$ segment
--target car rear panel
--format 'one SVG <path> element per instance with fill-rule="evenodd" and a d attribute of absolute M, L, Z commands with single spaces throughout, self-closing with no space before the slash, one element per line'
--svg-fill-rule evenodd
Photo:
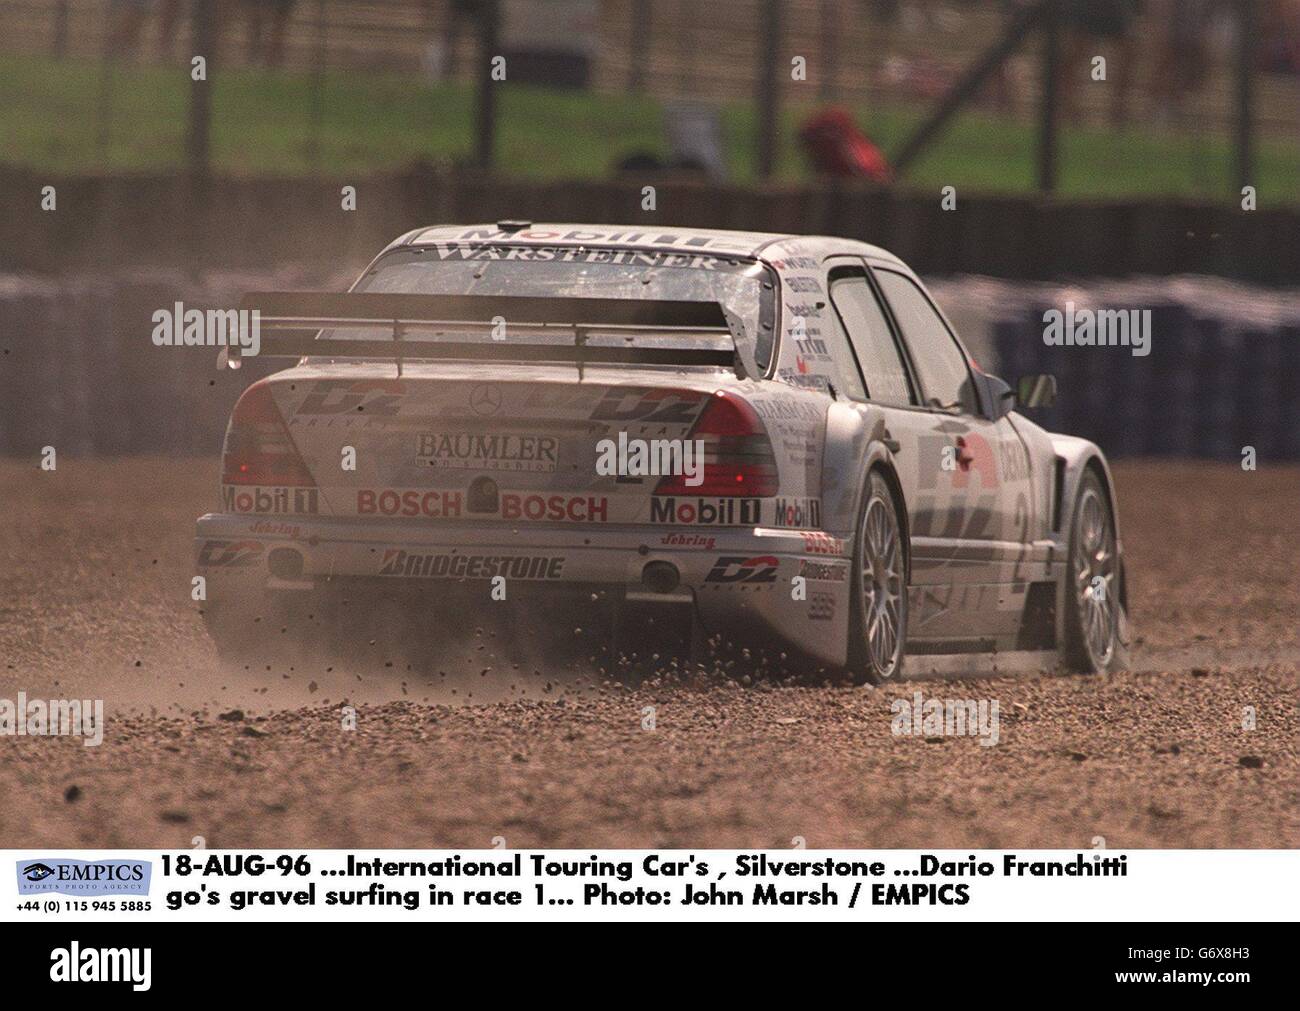
<path fill-rule="evenodd" d="M 775 526 L 819 529 L 817 509 L 808 492 L 818 484 L 820 434 L 810 411 L 803 433 L 792 441 L 783 424 L 772 441 L 780 494 L 759 496 L 694 495 L 685 487 L 673 495 L 655 495 L 661 477 L 597 473 L 597 459 L 602 439 L 687 440 L 711 397 L 726 389 L 763 409 L 773 393 L 721 373 L 686 374 L 670 371 L 587 368 L 581 381 L 572 366 L 492 367 L 489 380 L 483 367 L 466 364 L 404 364 L 400 378 L 392 364 L 302 366 L 266 380 L 293 445 L 314 482 L 315 488 L 223 484 L 223 508 L 233 513 L 351 517 L 364 521 L 403 519 L 419 525 L 438 522 L 533 525 Z"/>
<path fill-rule="evenodd" d="M 590 584 L 617 589 L 621 600 L 649 596 L 690 607 L 710 634 L 736 627 L 770 631 L 831 663 L 843 661 L 850 582 L 845 533 L 822 530 L 819 493 L 825 420 L 825 398 L 777 383 L 741 380 L 724 371 L 605 367 L 523 366 L 405 363 L 400 378 L 393 363 L 305 364 L 264 380 L 285 427 L 271 436 L 272 450 L 290 441 L 303 466 L 275 464 L 275 474 L 303 474 L 299 485 L 265 488 L 228 460 L 221 512 L 199 518 L 197 538 L 198 570 L 209 579 L 209 609 L 235 606 L 262 593 L 315 592 L 362 583 L 398 588 L 429 580 L 486 588 L 502 576 L 519 595 Z M 661 478 L 597 474 L 597 445 L 603 438 L 686 439 L 718 393 L 745 401 L 762 425 L 778 477 L 774 495 L 656 495 Z M 670 563 L 679 578 L 674 590 L 651 592 L 647 572 L 652 563 Z"/>

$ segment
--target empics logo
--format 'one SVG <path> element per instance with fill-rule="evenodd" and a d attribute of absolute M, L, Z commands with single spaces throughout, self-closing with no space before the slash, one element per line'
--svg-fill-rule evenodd
<path fill-rule="evenodd" d="M 66 858 L 46 858 L 42 860 L 17 861 L 17 882 L 19 895 L 59 893 L 80 897 L 103 895 L 148 895 L 151 876 L 151 862 L 143 860 L 85 860 Z"/>
<path fill-rule="evenodd" d="M 74 940 L 68 947 L 53 948 L 51 952 L 50 979 L 55 982 L 109 982 L 130 983 L 134 991 L 148 991 L 151 986 L 151 948 L 83 948 Z"/>

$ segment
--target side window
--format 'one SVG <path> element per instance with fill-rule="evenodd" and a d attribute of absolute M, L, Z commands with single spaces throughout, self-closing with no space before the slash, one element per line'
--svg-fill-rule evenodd
<path fill-rule="evenodd" d="M 830 286 L 830 298 L 847 331 L 865 380 L 868 399 L 884 404 L 903 406 L 915 403 L 906 368 L 886 318 L 864 273 L 850 270 L 842 273 L 832 272 Z"/>
<path fill-rule="evenodd" d="M 911 279 L 892 271 L 877 269 L 876 275 L 907 343 L 923 389 L 922 393 L 928 406 L 948 407 L 957 406 L 967 414 L 979 414 L 979 401 L 964 354 L 923 292 Z"/>
<path fill-rule="evenodd" d="M 830 360 L 834 367 L 834 383 L 839 393 L 857 400 L 866 399 L 860 372 L 847 336 L 837 314 L 829 307 L 818 315 L 802 319 L 794 317 L 790 320 L 789 334 L 796 347 L 796 366 L 801 373 L 817 359 Z"/>

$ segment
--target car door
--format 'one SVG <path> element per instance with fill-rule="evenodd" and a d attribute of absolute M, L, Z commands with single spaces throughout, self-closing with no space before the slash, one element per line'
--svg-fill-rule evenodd
<path fill-rule="evenodd" d="M 1028 452 L 1010 422 L 985 402 L 964 349 L 921 285 L 902 270 L 876 264 L 872 272 L 905 348 L 918 385 L 925 430 L 918 437 L 916 480 L 911 492 L 919 498 L 912 535 L 914 592 L 910 617 L 913 636 L 934 641 L 937 649 L 990 649 L 1018 631 L 1026 591 L 1016 567 L 1024 559 L 1033 528 Z"/>
<path fill-rule="evenodd" d="M 849 398 L 874 440 L 886 445 L 904 490 L 913 564 L 909 586 L 909 606 L 914 610 L 927 596 L 941 590 L 932 583 L 946 576 L 928 562 L 919 567 L 915 565 L 915 532 L 946 524 L 946 516 L 933 514 L 946 501 L 935 494 L 917 494 L 915 489 L 928 481 L 926 471 L 933 465 L 929 458 L 938 451 L 931 444 L 932 414 L 922 406 L 919 383 L 902 347 L 899 336 L 864 261 L 854 256 L 827 261 L 826 289 L 831 307 L 825 332 L 830 355 L 838 361 L 840 372 L 853 378 L 843 393 Z M 909 643 L 914 630 L 909 626 Z"/>

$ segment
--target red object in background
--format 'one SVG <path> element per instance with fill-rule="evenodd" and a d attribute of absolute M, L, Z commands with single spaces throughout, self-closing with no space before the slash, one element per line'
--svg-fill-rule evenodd
<path fill-rule="evenodd" d="M 892 180 L 892 171 L 882 152 L 857 126 L 848 112 L 841 108 L 829 108 L 815 114 L 803 124 L 798 135 L 817 173 L 846 178 L 865 178 L 882 184 Z"/>

